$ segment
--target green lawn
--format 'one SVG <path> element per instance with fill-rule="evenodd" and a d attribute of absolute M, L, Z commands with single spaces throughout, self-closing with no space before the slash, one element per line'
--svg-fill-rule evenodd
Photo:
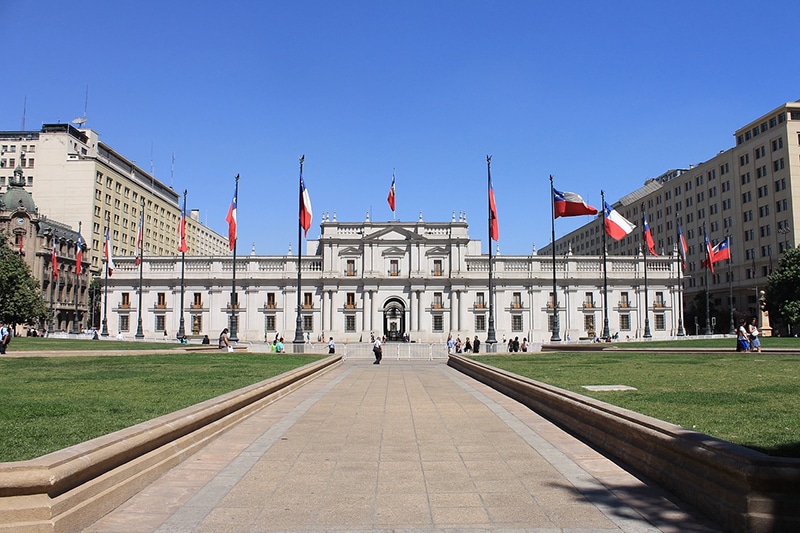
<path fill-rule="evenodd" d="M 800 457 L 800 355 L 756 354 L 697 354 L 614 353 L 605 351 L 585 353 L 547 352 L 531 354 L 480 356 L 473 359 L 540 381 L 626 408 L 776 456 Z M 629 385 L 639 390 L 618 392 L 590 392 L 583 385 Z"/>
<path fill-rule="evenodd" d="M 154 351 L 169 350 L 184 347 L 176 341 L 165 342 L 122 341 L 103 339 L 97 341 L 80 339 L 69 339 L 34 337 L 14 337 L 8 347 L 8 353 L 12 354 L 16 351 L 81 351 L 102 352 L 112 350 L 143 350 Z"/>
<path fill-rule="evenodd" d="M 15 461 L 33 458 L 187 407 L 208 399 L 266 379 L 319 359 L 315 356 L 238 353 L 200 352 L 192 353 L 175 352 L 154 355 L 56 357 L 0 358 L 0 461 Z M 87 342 L 116 348 L 126 345 L 143 347 L 133 342 L 73 341 L 62 342 Z"/>

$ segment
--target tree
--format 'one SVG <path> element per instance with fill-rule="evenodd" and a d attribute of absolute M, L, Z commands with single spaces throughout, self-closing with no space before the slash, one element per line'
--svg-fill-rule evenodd
<path fill-rule="evenodd" d="M 30 268 L 22 259 L 7 246 L 7 236 L 0 234 L 0 317 L 5 323 L 13 325 L 20 324 L 28 324 L 35 325 L 47 318 L 48 310 L 39 287 L 39 283 L 31 274 Z"/>
<path fill-rule="evenodd" d="M 773 324 L 793 325 L 800 323 L 800 248 L 793 248 L 785 251 L 779 262 L 778 266 L 768 278 L 768 284 L 765 291 L 766 307 L 770 315 L 770 319 Z"/>

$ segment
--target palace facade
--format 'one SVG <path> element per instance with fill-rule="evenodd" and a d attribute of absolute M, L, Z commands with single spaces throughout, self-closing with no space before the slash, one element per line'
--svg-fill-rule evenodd
<path fill-rule="evenodd" d="M 189 338 L 207 335 L 215 342 L 222 328 L 229 327 L 235 314 L 238 340 L 259 343 L 281 335 L 289 345 L 295 337 L 297 314 L 299 310 L 303 332 L 313 341 L 333 336 L 337 342 L 368 342 L 371 335 L 415 342 L 443 342 L 448 335 L 486 339 L 489 322 L 489 256 L 481 253 L 481 241 L 470 239 L 465 218 L 448 222 L 415 222 L 353 223 L 323 219 L 319 239 L 307 241 L 308 252 L 301 257 L 298 310 L 298 259 L 297 255 L 236 257 L 235 304 L 231 307 L 234 263 L 231 256 L 208 256 L 178 257 L 145 255 L 140 271 L 132 258 L 115 258 L 116 268 L 109 279 L 105 314 L 109 336 L 135 337 L 141 317 L 144 338 L 174 338 L 181 321 L 181 286 L 183 290 L 184 329 Z M 647 272 L 642 256 L 614 256 L 607 259 L 608 308 L 604 308 L 604 281 L 602 257 L 565 255 L 555 258 L 558 310 L 553 309 L 553 259 L 541 255 L 493 257 L 494 317 L 497 341 L 523 337 L 535 342 L 550 341 L 555 310 L 558 314 L 560 339 L 575 341 L 601 335 L 607 310 L 610 332 L 624 339 L 645 337 L 645 317 L 653 339 L 667 339 L 682 333 L 678 319 L 682 303 L 676 255 L 647 258 Z"/>

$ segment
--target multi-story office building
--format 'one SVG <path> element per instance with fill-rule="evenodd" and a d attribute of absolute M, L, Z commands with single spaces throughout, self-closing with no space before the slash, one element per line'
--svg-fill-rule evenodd
<path fill-rule="evenodd" d="M 620 241 L 607 240 L 607 250 L 610 255 L 636 255 L 641 247 L 642 207 L 645 211 L 658 254 L 675 254 L 678 224 L 686 238 L 688 249 L 685 283 L 687 304 L 707 287 L 714 306 L 730 311 L 729 298 L 732 291 L 732 306 L 737 315 L 757 315 L 759 291 L 767 285 L 767 277 L 776 266 L 784 250 L 795 245 L 800 213 L 795 207 L 800 199 L 800 101 L 785 104 L 739 128 L 734 134 L 735 146 L 687 169 L 672 170 L 646 182 L 642 187 L 611 205 L 625 217 L 638 225 L 638 229 Z M 556 254 L 599 255 L 602 251 L 602 218 L 594 220 L 555 241 Z M 713 275 L 701 266 L 705 258 L 704 234 L 715 244 L 730 236 L 731 261 L 717 262 Z M 717 331 L 729 331 L 728 321 L 717 326 Z M 553 253 L 549 245 L 538 252 L 545 255 Z"/>
<path fill-rule="evenodd" d="M 481 242 L 469 238 L 466 217 L 446 223 L 434 222 L 343 223 L 323 218 L 319 240 L 308 241 L 309 254 L 301 259 L 300 310 L 302 329 L 315 340 L 333 335 L 338 342 L 368 341 L 371 334 L 416 342 L 444 342 L 448 335 L 486 339 L 489 325 L 489 255 L 481 255 Z M 648 315 L 652 338 L 665 339 L 680 334 L 677 318 L 681 304 L 675 262 L 669 258 L 649 258 L 647 282 L 641 257 L 619 256 L 608 259 L 608 303 L 603 296 L 603 271 L 601 258 L 571 255 L 558 257 L 554 266 L 549 256 L 494 256 L 493 308 L 498 342 L 515 338 L 549 342 L 553 328 L 553 268 L 557 276 L 559 334 L 562 340 L 590 339 L 603 333 L 604 318 L 608 314 L 610 333 L 625 339 L 645 336 L 645 311 Z M 290 341 L 294 338 L 298 308 L 297 256 L 246 256 L 236 259 L 237 308 L 231 309 L 232 257 L 186 257 L 183 304 L 186 335 L 215 338 L 231 323 L 232 310 L 237 314 L 237 335 L 240 340 L 258 342 L 280 335 Z M 134 336 L 141 315 L 145 338 L 161 338 L 178 330 L 181 316 L 181 257 L 146 257 L 142 265 L 142 299 L 139 307 L 139 268 L 132 259 L 117 261 L 115 273 L 109 280 L 108 327 L 110 335 Z"/>
<path fill-rule="evenodd" d="M 36 131 L 0 132 L 0 192 L 6 189 L 15 168 L 22 168 L 25 188 L 31 192 L 41 214 L 76 228 L 82 223 L 85 238 L 90 249 L 89 258 L 92 271 L 100 272 L 105 231 L 108 226 L 115 257 L 136 255 L 139 215 L 144 213 L 144 255 L 177 255 L 177 229 L 181 215 L 182 194 L 172 189 L 101 141 L 96 132 L 90 129 L 78 129 L 68 124 L 49 124 Z M 230 255 L 227 239 L 200 223 L 198 212 L 187 213 L 187 242 L 189 255 Z"/>

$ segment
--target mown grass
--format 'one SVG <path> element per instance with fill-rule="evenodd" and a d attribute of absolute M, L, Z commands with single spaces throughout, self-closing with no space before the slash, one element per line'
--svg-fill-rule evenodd
<path fill-rule="evenodd" d="M 94 356 L 62 357 L 0 358 L 0 461 L 16 461 L 34 458 L 160 416 L 277 375 L 320 358 L 312 356 L 238 353 L 234 354 L 213 352 L 185 353 L 178 352 L 150 355 L 133 355 L 118 357 L 98 357 Z M 118 346 L 139 344 L 120 342 L 111 346 Z"/>
<path fill-rule="evenodd" d="M 646 348 L 650 347 L 655 348 L 674 347 L 683 349 L 690 348 L 722 348 L 734 350 L 735 346 L 735 336 L 730 336 L 726 338 L 686 338 L 676 341 L 617 341 L 611 345 L 623 348 Z M 761 338 L 762 348 L 796 349 L 800 352 L 800 338 L 788 337 L 768 337 L 766 338 Z"/>
<path fill-rule="evenodd" d="M 544 353 L 519 355 L 475 356 L 476 360 L 534 379 L 754 449 L 774 456 L 800 457 L 800 355 L 752 354 L 675 354 L 594 352 L 588 353 Z M 625 385 L 636 387 L 637 391 L 595 392 L 584 389 L 583 385 Z"/>
<path fill-rule="evenodd" d="M 8 354 L 21 351 L 59 351 L 102 352 L 113 350 L 123 350 L 128 351 L 141 350 L 156 351 L 169 350 L 183 347 L 179 342 L 170 342 L 120 341 L 105 339 L 95 341 L 82 339 L 70 339 L 35 337 L 14 337 L 8 347 Z"/>

